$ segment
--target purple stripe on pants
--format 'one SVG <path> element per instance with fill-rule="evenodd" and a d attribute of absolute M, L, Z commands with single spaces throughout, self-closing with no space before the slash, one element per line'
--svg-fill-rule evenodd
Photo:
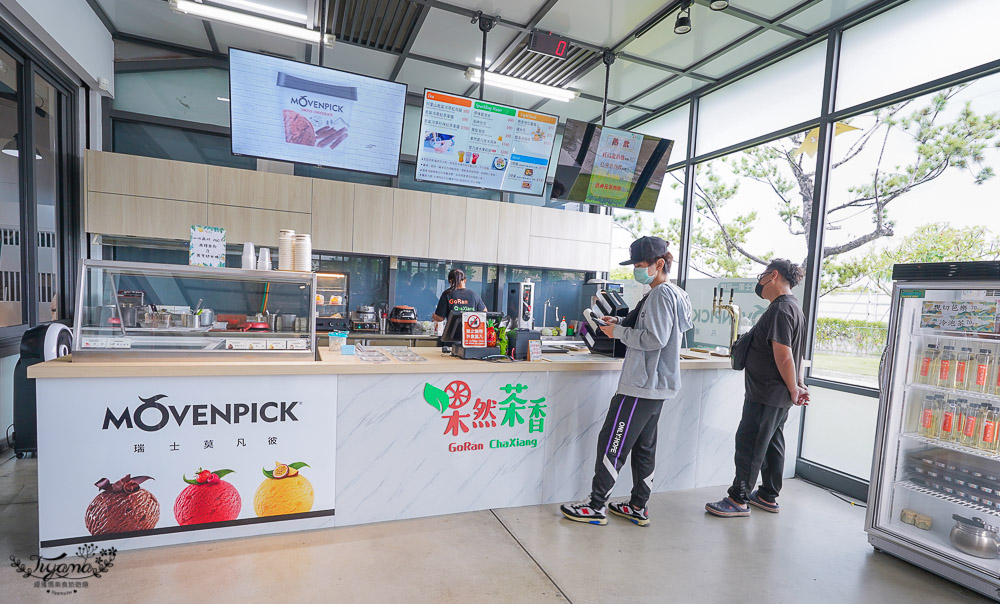
<path fill-rule="evenodd" d="M 630 423 L 636 407 L 638 398 L 636 396 L 634 399 L 633 406 L 626 424 L 625 430 L 622 435 L 621 442 L 621 446 L 619 446 L 614 465 L 617 470 L 618 467 L 618 459 L 620 456 L 621 451 L 624 447 L 625 440 L 630 426 Z M 616 421 L 617 424 L 617 418 Z"/>
<path fill-rule="evenodd" d="M 618 422 L 618 418 L 620 415 L 621 410 L 625 399 L 625 395 L 622 395 L 619 405 L 619 409 L 616 415 L 615 421 L 613 425 L 617 426 Z M 613 429 L 610 434 L 608 443 L 606 449 L 605 455 L 607 455 L 614 437 L 615 430 Z"/>

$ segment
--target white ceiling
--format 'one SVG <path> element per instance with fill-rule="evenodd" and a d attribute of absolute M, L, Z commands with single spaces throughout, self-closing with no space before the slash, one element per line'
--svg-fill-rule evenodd
<path fill-rule="evenodd" d="M 476 63 L 481 51 L 481 33 L 469 16 L 476 10 L 522 25 L 537 22 L 536 29 L 561 34 L 584 43 L 589 52 L 620 45 L 639 26 L 675 3 L 671 0 L 558 0 L 543 14 L 539 14 L 547 0 L 438 0 L 417 6 L 428 13 L 412 41 L 409 57 L 341 41 L 325 51 L 325 66 L 388 79 L 398 70 L 395 80 L 407 84 L 410 91 L 419 94 L 427 87 L 464 95 L 472 86 L 464 77 L 462 68 Z M 795 42 L 795 37 L 741 18 L 740 12 L 771 22 L 802 6 L 803 0 L 731 0 L 732 11 L 711 11 L 697 0 L 692 8 L 693 31 L 685 35 L 673 34 L 674 11 L 656 26 L 617 50 L 636 57 L 712 79 L 721 78 L 750 63 Z M 205 52 L 214 51 L 203 20 L 171 12 L 165 0 L 95 0 L 119 33 Z M 704 80 L 682 76 L 638 99 L 631 98 L 675 75 L 669 70 L 620 57 L 612 67 L 609 96 L 612 101 L 632 101 L 633 106 L 616 112 L 609 121 L 616 126 L 643 116 L 645 109 L 656 109 L 708 83 Z M 317 60 L 316 49 L 291 39 L 213 21 L 210 26 L 221 54 L 231 46 L 303 60 Z M 544 102 L 538 97 L 487 87 L 487 99 L 589 121 L 600 116 L 602 103 L 583 97 L 569 103 Z M 805 35 L 871 4 L 876 0 L 822 0 L 780 23 Z M 499 23 L 488 36 L 488 62 L 520 40 L 521 30 Z M 598 63 L 593 70 L 576 72 L 570 87 L 595 97 L 604 96 L 604 68 Z M 256 3 L 309 14 L 310 22 L 316 22 L 322 0 L 252 0 Z M 203 0 L 207 2 L 227 3 L 231 0 Z M 455 64 L 452 68 L 432 61 Z"/>

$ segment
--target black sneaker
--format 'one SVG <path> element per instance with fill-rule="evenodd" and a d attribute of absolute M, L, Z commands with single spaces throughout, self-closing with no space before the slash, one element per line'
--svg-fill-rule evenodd
<path fill-rule="evenodd" d="M 647 509 L 634 507 L 628 502 L 610 502 L 607 509 L 613 514 L 625 518 L 642 527 L 649 526 L 650 522 Z"/>
<path fill-rule="evenodd" d="M 570 504 L 564 504 L 560 506 L 560 510 L 566 518 L 573 521 L 601 525 L 607 525 L 607 518 L 605 512 L 605 508 L 595 508 L 591 507 L 591 503 L 589 501 Z"/>

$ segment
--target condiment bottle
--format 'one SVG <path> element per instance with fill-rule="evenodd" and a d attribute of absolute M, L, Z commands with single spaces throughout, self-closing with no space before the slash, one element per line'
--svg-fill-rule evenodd
<path fill-rule="evenodd" d="M 976 356 L 976 367 L 975 380 L 973 390 L 979 393 L 987 393 L 990 387 L 990 380 L 993 363 L 993 355 L 991 349 L 981 349 Z"/>
<path fill-rule="evenodd" d="M 935 369 L 940 355 L 939 345 L 931 343 L 924 348 L 916 365 L 914 379 L 915 383 L 931 385 L 935 383 L 933 379 Z"/>
<path fill-rule="evenodd" d="M 951 387 L 960 390 L 965 390 L 969 389 L 970 381 L 970 371 L 972 363 L 972 348 L 968 347 L 962 347 L 956 357 L 956 365 Z"/>
<path fill-rule="evenodd" d="M 936 385 L 942 387 L 951 387 L 954 380 L 955 373 L 956 357 L 954 350 L 954 346 L 944 346 L 939 365 L 936 378 Z"/>

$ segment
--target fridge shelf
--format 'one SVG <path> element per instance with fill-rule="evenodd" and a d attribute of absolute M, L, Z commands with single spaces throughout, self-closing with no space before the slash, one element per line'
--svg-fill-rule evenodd
<path fill-rule="evenodd" d="M 900 434 L 900 439 L 904 438 L 917 441 L 937 447 L 957 451 L 966 454 L 993 461 L 1000 461 L 1000 454 L 986 452 L 978 449 L 955 443 L 934 439 L 917 434 L 911 433 Z"/>
<path fill-rule="evenodd" d="M 941 337 L 966 342 L 981 342 L 986 341 L 992 343 L 1000 342 L 1000 334 L 989 332 L 952 331 L 927 328 L 918 328 L 913 330 L 913 336 Z"/>
<path fill-rule="evenodd" d="M 990 401 L 1000 406 L 1000 395 L 984 393 L 980 393 L 967 390 L 956 389 L 938 386 L 916 383 L 911 381 L 907 381 L 906 388 L 911 389 L 915 388 L 921 390 L 948 395 L 962 395 L 966 398 L 973 398 Z"/>
<path fill-rule="evenodd" d="M 952 503 L 980 513 L 986 514 L 995 518 L 1000 518 L 1000 511 L 977 504 L 960 498 L 936 491 L 932 489 L 918 485 L 909 481 L 897 481 L 894 486 Z"/>

